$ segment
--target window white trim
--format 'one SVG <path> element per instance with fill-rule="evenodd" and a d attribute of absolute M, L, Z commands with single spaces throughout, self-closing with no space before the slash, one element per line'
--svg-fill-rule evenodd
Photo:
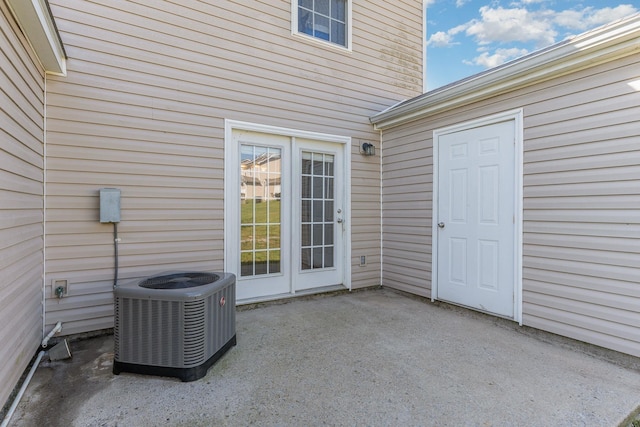
<path fill-rule="evenodd" d="M 434 213 L 438 206 L 439 195 L 438 162 L 438 137 L 442 135 L 477 127 L 481 127 L 509 120 L 514 120 L 514 143 L 515 147 L 513 160 L 515 164 L 514 173 L 514 233 L 513 257 L 514 269 L 514 319 L 522 327 L 523 303 L 523 211 L 523 109 L 520 108 L 456 124 L 443 128 L 433 130 L 433 170 L 432 205 Z M 431 300 L 435 301 L 438 294 L 437 284 L 438 270 L 438 218 L 435 212 L 432 216 L 432 264 L 431 287 Z"/>
<path fill-rule="evenodd" d="M 323 46 L 336 48 L 342 50 L 352 51 L 352 31 L 353 27 L 352 22 L 352 0 L 347 0 L 346 35 L 346 46 L 344 46 L 325 40 L 320 39 L 298 31 L 298 0 L 291 0 L 291 31 L 292 35 L 308 41 L 310 41 L 321 44 Z"/>

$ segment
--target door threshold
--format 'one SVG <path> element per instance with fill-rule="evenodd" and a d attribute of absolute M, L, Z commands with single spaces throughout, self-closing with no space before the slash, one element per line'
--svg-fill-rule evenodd
<path fill-rule="evenodd" d="M 333 285 L 308 289 L 300 290 L 293 293 L 285 293 L 252 298 L 241 299 L 236 301 L 236 305 L 240 306 L 259 303 L 270 302 L 289 299 L 321 294 L 348 290 L 347 286 L 341 285 Z"/>

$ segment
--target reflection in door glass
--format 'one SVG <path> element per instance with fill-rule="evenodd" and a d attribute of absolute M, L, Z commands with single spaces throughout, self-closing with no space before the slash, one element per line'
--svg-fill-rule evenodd
<path fill-rule="evenodd" d="M 241 183 L 241 207 L 240 211 L 241 219 L 240 252 L 241 264 L 240 275 L 244 277 L 281 273 L 281 181 L 282 177 L 281 148 L 242 144 L 240 169 Z"/>
<path fill-rule="evenodd" d="M 301 264 L 300 269 L 308 270 L 334 267 L 334 252 L 333 248 L 334 238 L 333 212 L 334 206 L 334 156 L 321 153 L 303 152 L 301 162 Z"/>

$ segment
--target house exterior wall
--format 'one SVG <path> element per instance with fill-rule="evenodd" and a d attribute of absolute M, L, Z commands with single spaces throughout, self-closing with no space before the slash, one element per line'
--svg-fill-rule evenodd
<path fill-rule="evenodd" d="M 431 255 L 433 130 L 458 123 L 521 107 L 524 111 L 523 220 L 523 324 L 640 357 L 640 272 L 638 239 L 640 235 L 640 94 L 638 90 L 640 55 L 634 55 L 586 69 L 483 101 L 414 121 L 383 132 L 382 152 L 383 202 L 383 285 L 426 296 L 431 295 Z"/>
<path fill-rule="evenodd" d="M 0 87 L 0 324 L 0 339 L 3 344 L 0 348 L 0 406 L 3 405 L 36 351 L 41 340 L 42 320 L 43 228 L 44 110 L 44 72 L 37 62 L 4 2 L 0 2 L 0 72 L 2 83 Z"/>
<path fill-rule="evenodd" d="M 374 131 L 367 117 L 402 99 L 420 94 L 422 87 L 422 1 L 410 0 L 394 2 L 353 0 L 353 50 L 347 51 L 291 33 L 291 1 L 195 1 L 177 2 L 50 0 L 50 4 L 68 56 L 68 77 L 49 77 L 47 101 L 47 201 L 46 296 L 53 280 L 69 280 L 68 297 L 46 300 L 46 323 L 63 322 L 66 334 L 112 327 L 112 291 L 114 268 L 112 225 L 98 223 L 98 190 L 104 186 L 122 189 L 122 221 L 119 225 L 120 281 L 171 270 L 199 269 L 222 270 L 223 264 L 224 119 L 352 137 L 352 286 L 356 288 L 380 284 L 380 158 L 359 156 L 357 147 L 364 141 L 379 143 L 379 133 Z M 367 266 L 359 267 L 359 256 L 367 255 Z"/>

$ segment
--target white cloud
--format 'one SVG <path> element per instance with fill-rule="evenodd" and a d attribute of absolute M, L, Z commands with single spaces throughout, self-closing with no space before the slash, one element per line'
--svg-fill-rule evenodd
<path fill-rule="evenodd" d="M 472 0 L 456 0 L 456 7 L 458 8 L 462 7 L 470 1 Z"/>
<path fill-rule="evenodd" d="M 539 48 L 553 43 L 557 34 L 549 17 L 549 12 L 545 10 L 540 12 L 531 12 L 523 8 L 516 8 L 506 9 L 501 7 L 495 8 L 484 6 L 480 8 L 481 19 L 472 21 L 466 31 L 466 35 L 473 36 L 481 45 L 496 42 L 504 43 L 515 42 L 533 42 Z"/>
<path fill-rule="evenodd" d="M 427 47 L 445 47 L 450 46 L 454 44 L 452 38 L 450 34 L 441 31 L 435 33 L 431 35 L 427 42 Z"/>
<path fill-rule="evenodd" d="M 558 12 L 554 19 L 554 23 L 559 26 L 572 30 L 585 31 L 585 30 L 609 23 L 632 14 L 639 10 L 630 4 L 623 4 L 612 8 L 608 7 L 600 9 L 595 9 L 591 6 L 581 10 L 567 10 Z"/>
<path fill-rule="evenodd" d="M 492 54 L 486 51 L 481 53 L 481 54 L 470 61 L 464 61 L 465 64 L 470 65 L 478 65 L 487 68 L 492 68 L 514 59 L 522 56 L 528 53 L 527 49 L 512 48 L 507 49 L 498 49 Z"/>
<path fill-rule="evenodd" d="M 547 1 L 548 0 L 521 0 L 519 1 L 518 1 L 511 3 L 512 6 L 517 7 L 524 5 L 540 3 Z"/>

